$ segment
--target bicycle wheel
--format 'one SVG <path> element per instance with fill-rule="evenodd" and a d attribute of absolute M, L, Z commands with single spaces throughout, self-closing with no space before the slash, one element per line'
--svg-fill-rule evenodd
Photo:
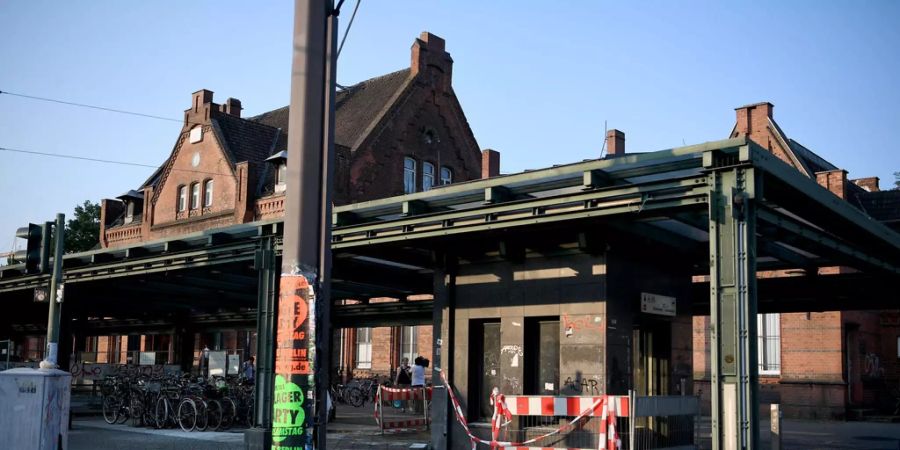
<path fill-rule="evenodd" d="M 209 424 L 208 407 L 207 402 L 201 399 L 195 400 L 195 405 L 197 409 L 197 414 L 196 429 L 199 431 L 207 431 Z"/>
<path fill-rule="evenodd" d="M 244 413 L 243 420 L 246 426 L 252 428 L 255 424 L 254 410 L 255 398 L 251 396 L 246 400 Z"/>
<path fill-rule="evenodd" d="M 207 401 L 207 405 L 208 429 L 214 431 L 218 431 L 220 428 L 222 423 L 223 409 L 222 405 L 220 401 L 215 399 Z"/>
<path fill-rule="evenodd" d="M 117 399 L 118 407 L 116 418 L 116 422 L 119 424 L 123 424 L 129 420 L 130 416 L 130 403 L 123 399 Z"/>
<path fill-rule="evenodd" d="M 177 410 L 177 421 L 179 426 L 184 432 L 192 432 L 196 426 L 197 416 L 197 409 L 193 400 L 185 397 L 179 404 Z"/>
<path fill-rule="evenodd" d="M 102 411 L 104 419 L 108 424 L 113 424 L 116 422 L 120 407 L 119 400 L 112 396 L 104 396 L 102 402 Z"/>
<path fill-rule="evenodd" d="M 360 407 L 364 405 L 365 401 L 365 395 L 360 388 L 353 387 L 349 390 L 347 394 L 348 398 L 348 403 L 352 406 L 356 407 Z"/>
<path fill-rule="evenodd" d="M 155 407 L 154 422 L 156 428 L 159 429 L 166 427 L 169 416 L 169 402 L 164 396 L 160 396 L 157 400 Z"/>
<path fill-rule="evenodd" d="M 130 418 L 131 420 L 130 425 L 133 427 L 137 427 L 141 425 L 143 414 L 143 407 L 141 400 L 135 397 L 131 399 L 129 411 Z"/>
<path fill-rule="evenodd" d="M 237 406 L 235 402 L 229 397 L 223 397 L 220 401 L 222 408 L 222 423 L 221 428 L 226 429 L 230 428 L 236 422 L 237 416 Z"/>

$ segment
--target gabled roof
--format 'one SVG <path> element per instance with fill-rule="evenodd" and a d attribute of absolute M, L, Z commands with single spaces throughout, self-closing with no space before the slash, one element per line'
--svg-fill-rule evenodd
<path fill-rule="evenodd" d="M 335 144 L 353 149 L 358 142 L 368 134 L 369 129 L 379 121 L 384 111 L 392 106 L 397 97 L 409 83 L 411 70 L 408 68 L 364 81 L 338 92 L 335 101 Z M 288 133 L 289 125 L 289 107 L 285 106 L 248 119 L 272 127 L 281 129 Z"/>

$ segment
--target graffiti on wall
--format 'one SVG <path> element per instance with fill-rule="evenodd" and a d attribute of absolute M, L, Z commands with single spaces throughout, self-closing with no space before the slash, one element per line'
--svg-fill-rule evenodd
<path fill-rule="evenodd" d="M 580 376 L 576 376 L 574 380 L 572 377 L 567 377 L 563 385 L 563 390 L 567 392 L 586 396 L 601 395 L 602 393 L 599 380 L 591 378 L 583 378 Z"/>
<path fill-rule="evenodd" d="M 132 376 L 143 375 L 151 377 L 160 377 L 166 375 L 176 375 L 181 373 L 181 367 L 178 365 L 165 365 L 161 364 L 149 365 L 119 364 L 101 364 L 75 361 L 70 366 L 70 373 L 72 376 L 73 383 L 88 380 L 101 380 L 108 376 Z"/>
<path fill-rule="evenodd" d="M 587 332 L 591 331 L 596 332 L 603 332 L 602 317 L 598 315 L 592 316 L 584 316 L 576 318 L 572 318 L 567 314 L 562 314 L 562 321 L 564 330 L 567 337 L 579 332 Z"/>
<path fill-rule="evenodd" d="M 865 355 L 864 364 L 863 376 L 870 379 L 877 378 L 884 378 L 884 369 L 881 365 L 879 356 L 874 353 L 870 352 Z"/>

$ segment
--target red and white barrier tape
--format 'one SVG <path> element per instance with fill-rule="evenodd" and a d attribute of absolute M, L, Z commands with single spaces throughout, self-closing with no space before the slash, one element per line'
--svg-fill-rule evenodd
<path fill-rule="evenodd" d="M 497 441 L 497 436 L 494 432 L 494 417 L 498 424 L 501 416 L 506 417 L 510 413 L 501 396 L 498 392 L 495 403 L 495 410 L 492 420 L 492 433 L 493 439 L 489 441 L 474 436 L 468 426 L 465 416 L 447 379 L 445 373 L 441 371 L 441 378 L 449 394 L 457 419 L 468 436 L 472 445 L 472 450 L 476 450 L 478 442 L 494 449 L 498 447 L 522 447 L 554 435 L 571 430 L 575 424 L 585 417 L 592 415 L 595 410 L 602 408 L 600 443 L 600 449 L 615 450 L 621 448 L 621 442 L 618 437 L 615 427 L 616 409 L 614 404 L 606 401 L 606 397 L 597 397 L 593 404 L 567 423 L 557 429 L 539 436 L 520 442 Z M 504 412 L 498 413 L 498 405 L 502 405 Z"/>

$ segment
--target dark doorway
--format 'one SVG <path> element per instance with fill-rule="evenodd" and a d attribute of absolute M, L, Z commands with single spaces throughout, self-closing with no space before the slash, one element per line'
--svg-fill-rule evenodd
<path fill-rule="evenodd" d="M 478 420 L 489 419 L 493 413 L 493 409 L 490 403 L 491 390 L 493 386 L 499 386 L 501 381 L 500 368 L 500 322 L 495 320 L 489 321 L 476 321 L 472 320 L 470 324 L 469 333 L 469 396 L 468 413 L 471 419 Z"/>
<path fill-rule="evenodd" d="M 668 395 L 670 391 L 671 330 L 670 322 L 650 319 L 651 320 L 643 320 L 634 333 L 633 359 L 634 363 L 634 386 L 635 394 L 640 396 L 661 395 Z"/>
<path fill-rule="evenodd" d="M 557 395 L 559 391 L 560 343 L 560 323 L 558 317 L 546 317 L 542 318 L 525 318 L 524 377 L 524 395 Z"/>

